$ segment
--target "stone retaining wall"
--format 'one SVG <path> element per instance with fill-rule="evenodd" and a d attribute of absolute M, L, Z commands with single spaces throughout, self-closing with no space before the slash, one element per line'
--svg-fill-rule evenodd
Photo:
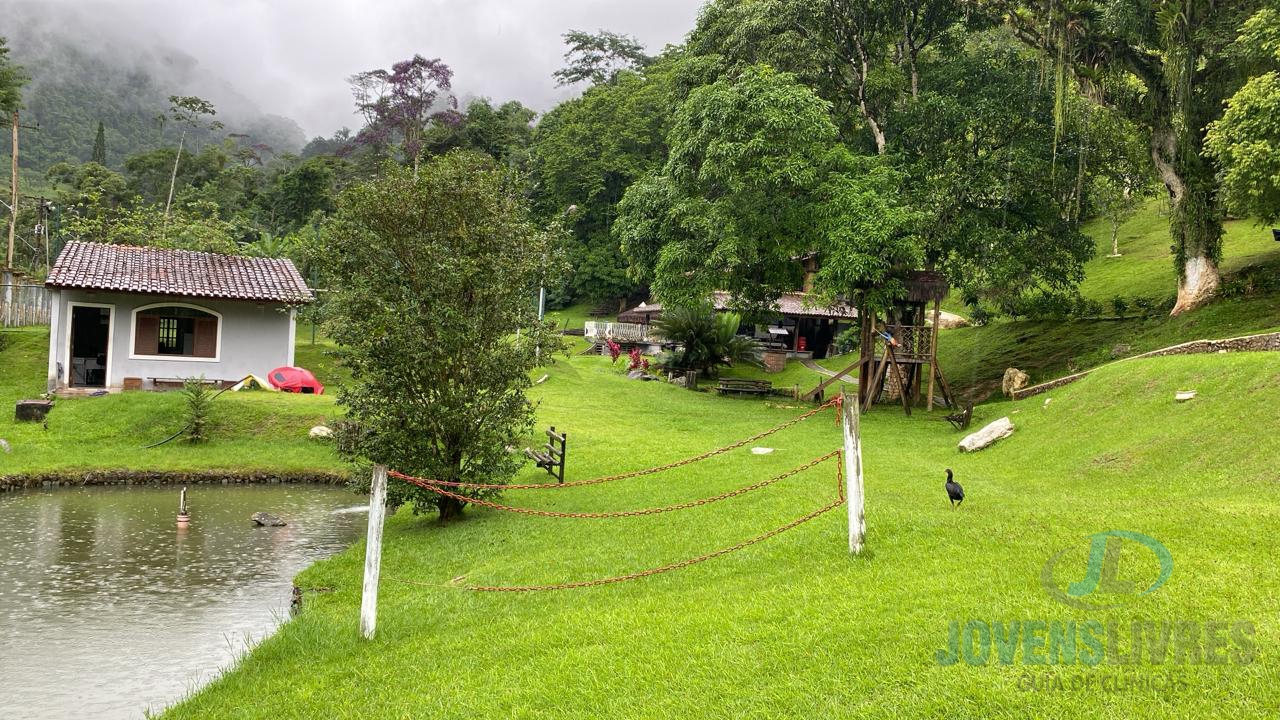
<path fill-rule="evenodd" d="M 1136 355 L 1115 362 L 1125 362 L 1133 360 L 1156 357 L 1227 352 L 1280 352 L 1280 332 L 1217 340 L 1197 340 Z M 1019 400 L 1041 394 L 1078 380 L 1103 367 L 1107 367 L 1116 363 L 1109 363 L 1102 366 L 1015 391 L 1012 398 Z"/>
<path fill-rule="evenodd" d="M 106 470 L 102 471 L 55 471 L 17 475 L 0 475 L 0 493 L 18 490 L 45 487 L 112 486 L 155 486 L 178 485 L 303 483 L 331 485 L 345 484 L 352 476 L 341 472 L 313 472 L 219 471 L 149 471 Z"/>

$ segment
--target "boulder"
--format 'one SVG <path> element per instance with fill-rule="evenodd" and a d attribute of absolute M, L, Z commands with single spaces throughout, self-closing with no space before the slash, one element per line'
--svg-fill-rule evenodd
<path fill-rule="evenodd" d="M 990 446 L 999 440 L 1010 436 L 1014 431 L 1014 426 L 1010 418 L 1005 417 L 993 422 L 976 432 L 967 436 L 959 442 L 959 450 L 966 452 L 974 452 Z"/>
<path fill-rule="evenodd" d="M 256 512 L 251 516 L 251 520 L 258 526 L 273 527 L 280 527 L 288 525 L 285 521 L 275 516 L 265 512 Z"/>
<path fill-rule="evenodd" d="M 641 370 L 634 370 L 629 372 L 627 377 L 632 380 L 651 381 L 658 379 Z"/>
<path fill-rule="evenodd" d="M 310 429 L 309 436 L 312 439 L 331 439 L 333 435 L 332 429 L 326 426 L 315 426 Z"/>
<path fill-rule="evenodd" d="M 0 438 L 0 450 L 7 454 L 7 453 L 11 453 L 12 450 L 10 445 L 6 439 Z"/>
<path fill-rule="evenodd" d="M 1002 384 L 1002 391 L 1005 396 L 1012 397 L 1013 393 L 1024 388 L 1028 385 L 1030 379 L 1028 374 L 1016 368 L 1008 368 L 1005 373 Z"/>
<path fill-rule="evenodd" d="M 958 328 L 967 327 L 971 324 L 966 318 L 949 312 L 941 311 L 939 317 L 939 329 L 953 329 Z"/>

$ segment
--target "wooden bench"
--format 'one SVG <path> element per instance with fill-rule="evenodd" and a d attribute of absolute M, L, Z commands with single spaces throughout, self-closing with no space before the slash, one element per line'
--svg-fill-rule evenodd
<path fill-rule="evenodd" d="M 567 444 L 567 433 L 563 434 L 557 433 L 553 425 L 546 431 L 548 441 L 541 450 L 525 449 L 526 456 L 535 461 L 537 466 L 544 469 L 559 482 L 563 484 Z"/>
<path fill-rule="evenodd" d="M 962 411 L 946 416 L 945 419 L 953 425 L 958 430 L 965 430 L 970 426 L 973 414 L 973 402 L 968 402 Z"/>
<path fill-rule="evenodd" d="M 718 381 L 717 392 L 721 394 L 769 394 L 772 390 L 772 383 L 768 381 L 748 380 L 723 378 Z"/>

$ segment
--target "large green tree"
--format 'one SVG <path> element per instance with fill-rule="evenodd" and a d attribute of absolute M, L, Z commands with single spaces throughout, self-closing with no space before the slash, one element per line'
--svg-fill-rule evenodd
<path fill-rule="evenodd" d="M 678 112 L 669 135 L 670 155 L 663 168 L 629 188 L 621 205 L 616 231 L 639 279 L 649 282 L 662 301 L 679 305 L 695 305 L 716 290 L 726 290 L 749 316 L 765 313 L 780 294 L 800 286 L 800 255 L 821 251 L 830 263 L 821 279 L 829 293 L 848 293 L 884 281 L 895 267 L 914 264 L 919 255 L 913 232 L 914 216 L 896 205 L 893 177 L 874 160 L 858 162 L 841 143 L 827 104 L 791 75 L 755 65 L 733 79 L 726 78 L 693 91 Z"/>
<path fill-rule="evenodd" d="M 1204 154 L 1206 128 L 1223 114 L 1224 103 L 1242 84 L 1238 64 L 1230 51 L 1245 20 L 1262 7 L 1266 0 L 1242 0 L 1227 3 L 1213 0 L 979 0 L 977 6 L 1000 17 L 1028 45 L 1042 51 L 1055 70 L 1060 97 L 1066 94 L 1070 76 L 1081 82 L 1089 95 L 1116 109 L 1150 131 L 1152 161 L 1172 201 L 1171 238 L 1178 278 L 1178 292 L 1173 314 L 1181 313 L 1206 303 L 1220 285 L 1223 226 L 1216 167 Z"/>
<path fill-rule="evenodd" d="M 449 481 L 503 483 L 514 474 L 523 460 L 509 449 L 520 445 L 533 426 L 533 409 L 524 392 L 531 386 L 530 371 L 558 345 L 558 336 L 537 320 L 534 296 L 556 266 L 554 234 L 534 224 L 518 184 L 492 159 L 479 153 L 458 151 L 426 162 L 417 171 L 389 165 L 378 179 L 346 189 L 315 258 L 332 290 L 327 299 L 328 328 L 353 379 L 339 390 L 339 401 L 359 431 L 356 451 L 365 458 L 411 474 Z M 418 509 L 437 508 L 441 519 L 455 519 L 465 507 L 462 503 L 398 483 L 393 498 L 412 500 Z M 489 490 L 473 493 L 477 498 L 496 494 Z"/>
<path fill-rule="evenodd" d="M 566 216 L 573 233 L 567 252 L 573 268 L 565 291 L 570 296 L 598 303 L 630 294 L 636 283 L 627 276 L 627 264 L 611 231 L 617 215 L 617 206 L 627 188 L 663 163 L 667 152 L 666 136 L 672 116 L 674 62 L 665 58 L 646 68 L 644 74 L 624 70 L 610 82 L 592 87 L 579 98 L 563 103 L 546 114 L 537 126 L 532 151 L 532 193 L 538 214 L 547 219 Z"/>
<path fill-rule="evenodd" d="M 1280 219 L 1280 8 L 1271 7 L 1261 10 L 1244 25 L 1236 47 L 1237 56 L 1257 73 L 1229 100 L 1223 117 L 1211 125 L 1206 140 L 1208 150 L 1221 166 L 1223 198 L 1229 208 L 1241 214 L 1252 215 L 1267 223 Z"/>

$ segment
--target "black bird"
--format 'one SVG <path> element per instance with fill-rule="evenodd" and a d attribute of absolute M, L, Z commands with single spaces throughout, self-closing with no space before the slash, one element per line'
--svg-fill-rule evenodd
<path fill-rule="evenodd" d="M 961 504 L 965 498 L 964 491 L 961 485 L 953 480 L 953 474 L 951 469 L 946 469 L 947 479 L 945 485 L 946 490 L 952 505 L 953 509 Z"/>

